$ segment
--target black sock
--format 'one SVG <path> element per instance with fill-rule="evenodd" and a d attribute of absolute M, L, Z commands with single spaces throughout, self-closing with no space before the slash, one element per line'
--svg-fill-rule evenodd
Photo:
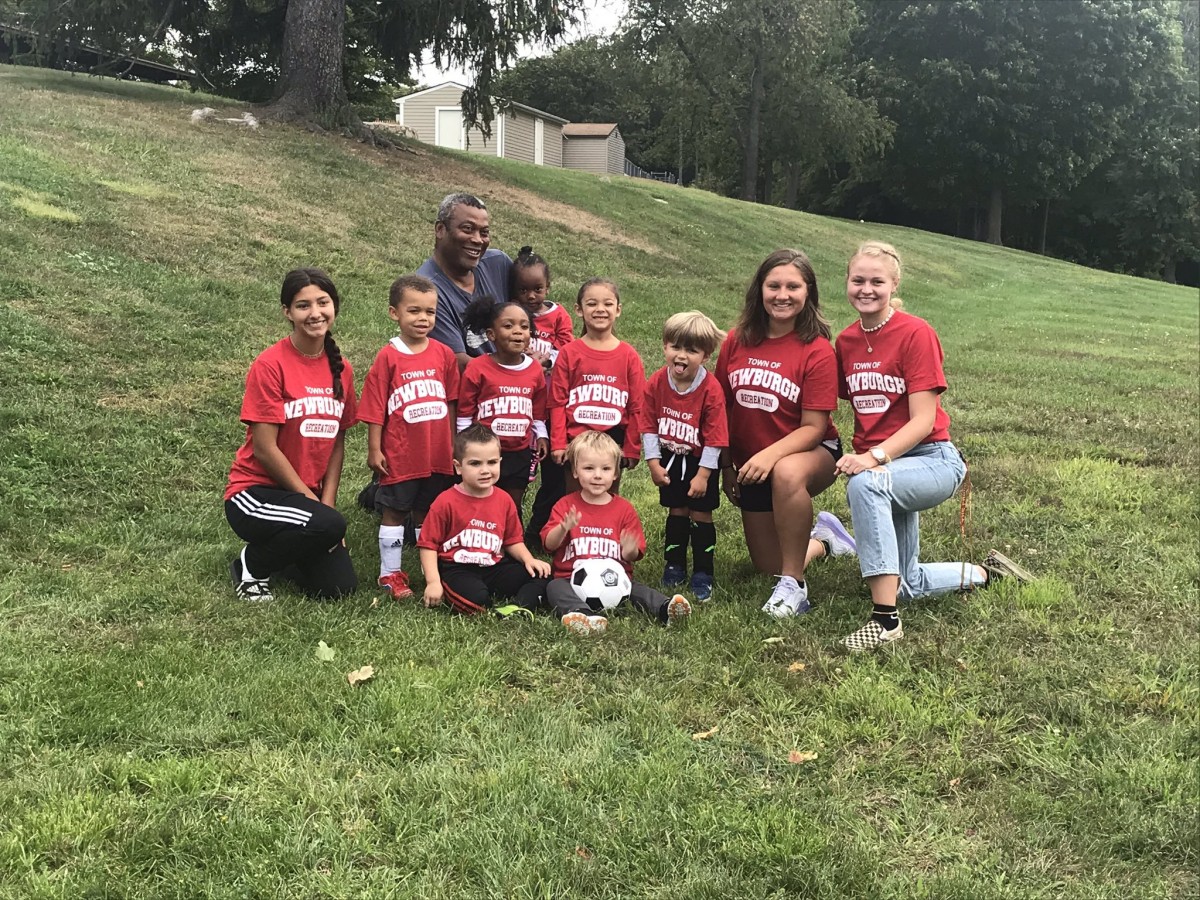
<path fill-rule="evenodd" d="M 871 619 L 881 625 L 885 630 L 890 631 L 900 626 L 900 621 L 897 608 L 894 606 L 889 606 L 878 604 L 874 604 Z"/>
<path fill-rule="evenodd" d="M 691 540 L 694 571 L 713 575 L 716 538 L 715 523 L 694 521 L 691 530 Z"/>
<path fill-rule="evenodd" d="M 666 564 L 686 570 L 689 532 L 691 523 L 688 516 L 668 515 L 666 522 L 664 538 L 664 560 Z"/>
<path fill-rule="evenodd" d="M 824 557 L 832 557 L 833 553 L 831 543 L 828 541 L 820 539 L 817 539 L 822 546 L 824 550 Z"/>

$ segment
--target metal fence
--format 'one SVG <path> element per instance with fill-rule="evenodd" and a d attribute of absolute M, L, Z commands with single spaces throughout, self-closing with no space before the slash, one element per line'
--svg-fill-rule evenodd
<path fill-rule="evenodd" d="M 653 172 L 645 170 L 635 164 L 629 159 L 625 157 L 624 164 L 624 171 L 627 176 L 654 180 L 671 184 L 677 184 L 678 180 L 677 175 L 668 171 L 657 172 Z"/>

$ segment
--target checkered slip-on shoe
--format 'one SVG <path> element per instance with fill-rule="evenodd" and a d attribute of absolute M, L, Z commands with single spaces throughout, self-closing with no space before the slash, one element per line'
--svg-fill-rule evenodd
<path fill-rule="evenodd" d="M 989 573 L 990 578 L 1012 578 L 1022 584 L 1034 581 L 1034 576 L 1028 571 L 995 549 L 991 549 L 981 566 Z"/>
<path fill-rule="evenodd" d="M 893 643 L 903 638 L 903 630 L 902 625 L 898 625 L 895 629 L 889 630 L 884 629 L 878 622 L 872 620 L 850 635 L 843 639 L 842 644 L 849 653 L 859 653 L 874 650 L 886 644 Z"/>

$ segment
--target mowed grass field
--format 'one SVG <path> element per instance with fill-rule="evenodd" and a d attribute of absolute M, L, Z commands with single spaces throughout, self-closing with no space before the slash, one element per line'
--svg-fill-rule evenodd
<path fill-rule="evenodd" d="M 1196 292 L 945 237 L 744 204 L 692 190 L 442 154 L 389 152 L 302 131 L 188 124 L 193 107 L 243 108 L 178 91 L 0 66 L 0 897 L 1185 898 L 1198 895 L 1197 464 L 1200 321 Z M 364 428 L 351 432 L 341 500 L 363 589 L 340 604 L 314 604 L 284 590 L 265 608 L 236 601 L 226 575 L 238 543 L 223 519 L 221 489 L 243 430 L 237 420 L 245 371 L 257 353 L 287 332 L 277 304 L 282 273 L 299 264 L 329 268 L 344 297 L 336 332 L 358 379 L 387 337 L 386 286 L 430 253 L 435 203 L 456 188 L 480 192 L 491 204 L 495 247 L 532 245 L 552 263 L 552 297 L 569 304 L 584 277 L 610 275 L 623 287 L 619 334 L 659 367 L 661 322 L 672 311 L 695 307 L 730 325 L 756 264 L 776 246 L 801 246 L 815 259 L 822 304 L 839 329 L 853 320 L 844 292 L 844 263 L 859 240 L 880 236 L 904 254 L 906 307 L 936 324 L 946 351 L 952 433 L 971 463 L 971 514 L 964 538 L 955 501 L 923 518 L 925 557 L 978 559 L 993 545 L 1030 566 L 1041 580 L 912 604 L 902 610 L 907 637 L 887 655 L 844 658 L 836 642 L 864 621 L 870 605 L 853 559 L 831 560 L 809 571 L 813 613 L 779 624 L 758 611 L 773 582 L 751 574 L 734 510 L 719 511 L 718 594 L 678 631 L 625 616 L 600 640 L 571 639 L 555 621 L 467 620 L 384 599 L 374 588 L 376 520 L 352 503 L 366 476 Z M 626 481 L 653 546 L 637 573 L 656 582 L 662 514 L 642 465 Z M 370 663 L 373 681 L 351 688 L 344 674 Z M 845 515 L 841 483 L 818 504 Z M 331 662 L 314 655 L 321 640 L 337 653 Z"/>

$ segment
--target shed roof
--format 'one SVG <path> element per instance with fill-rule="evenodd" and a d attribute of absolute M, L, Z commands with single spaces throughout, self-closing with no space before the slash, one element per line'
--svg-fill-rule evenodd
<path fill-rule="evenodd" d="M 521 110 L 542 119 L 556 123 L 565 124 L 567 120 L 538 109 L 514 101 L 510 101 L 493 98 L 493 102 L 498 108 L 506 104 L 513 108 Z M 467 90 L 466 86 L 454 81 L 447 81 L 431 87 L 396 98 L 392 102 L 399 107 L 407 100 L 448 86 L 455 87 L 462 91 Z"/>
<path fill-rule="evenodd" d="M 564 125 L 563 134 L 567 137 L 608 137 L 617 127 L 616 123 L 573 123 Z"/>

